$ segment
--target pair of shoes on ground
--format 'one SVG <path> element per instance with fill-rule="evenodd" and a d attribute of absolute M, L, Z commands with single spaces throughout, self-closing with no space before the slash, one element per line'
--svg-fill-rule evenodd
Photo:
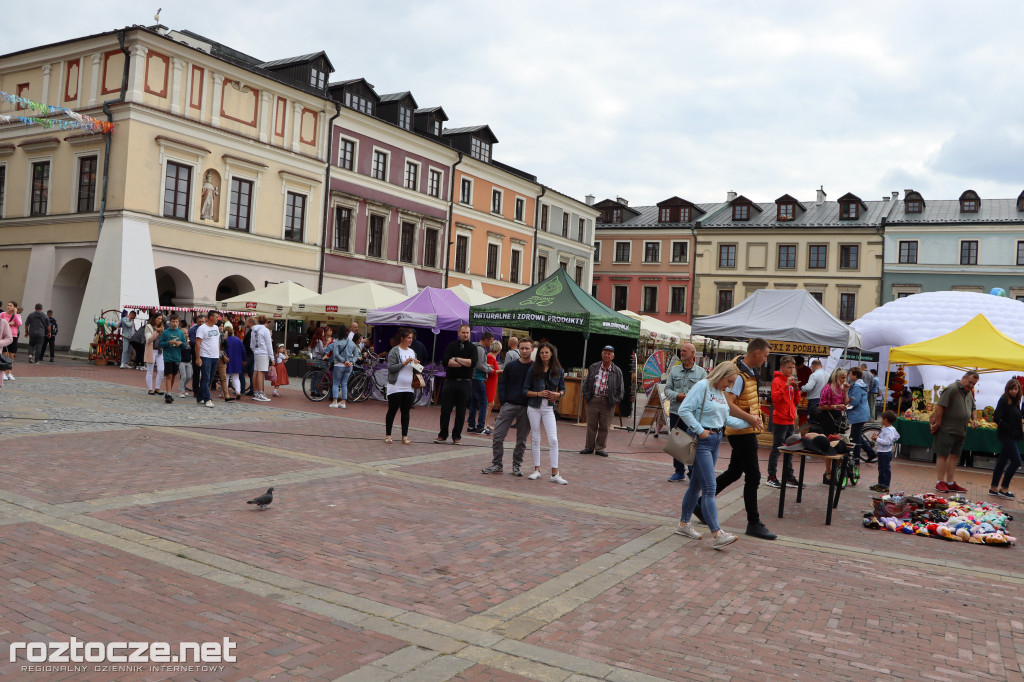
<path fill-rule="evenodd" d="M 717 535 L 713 537 L 712 548 L 717 550 L 721 549 L 737 540 L 736 536 L 721 530 Z M 676 526 L 675 533 L 687 537 L 700 540 L 703 537 L 701 533 L 697 531 L 689 524 L 684 524 Z"/>
<path fill-rule="evenodd" d="M 680 482 L 685 481 L 685 475 L 676 472 L 667 480 L 670 482 Z"/>
<path fill-rule="evenodd" d="M 869 489 L 876 492 L 884 494 L 889 492 L 889 487 L 877 484 L 876 485 L 870 486 Z"/>
<path fill-rule="evenodd" d="M 766 485 L 775 488 L 781 488 L 782 484 L 776 476 L 769 476 L 766 480 Z M 786 480 L 786 486 L 790 488 L 799 488 L 800 486 L 799 481 L 792 475 Z"/>
<path fill-rule="evenodd" d="M 481 473 L 486 474 L 503 474 L 503 466 L 493 464 L 481 470 Z M 514 464 L 512 468 L 512 475 L 516 477 L 522 477 L 521 466 Z"/>
<path fill-rule="evenodd" d="M 436 444 L 445 444 L 447 440 L 446 438 L 436 437 L 433 442 Z M 460 445 L 461 441 L 460 439 L 453 439 L 452 442 L 453 445 Z"/>
<path fill-rule="evenodd" d="M 754 523 L 748 523 L 745 534 L 755 537 L 767 540 L 775 540 L 778 536 L 771 532 L 761 521 Z M 702 525 L 707 525 L 700 509 L 700 499 L 693 513 L 694 518 Z"/>
<path fill-rule="evenodd" d="M 592 454 L 603 457 L 608 457 L 608 453 L 603 450 L 596 450 L 589 448 L 584 448 L 579 451 L 579 454 Z"/>
<path fill-rule="evenodd" d="M 327 407 L 332 408 L 336 408 L 347 409 L 347 403 L 341 403 L 333 402 Z"/>
<path fill-rule="evenodd" d="M 944 493 L 951 492 L 967 492 L 967 490 L 959 485 L 954 481 L 950 482 L 938 481 L 935 487 L 936 491 Z"/>
<path fill-rule="evenodd" d="M 253 398 L 254 401 L 263 402 L 269 402 L 272 400 L 264 394 L 260 393 L 261 394 L 256 394 Z"/>
<path fill-rule="evenodd" d="M 567 484 L 567 480 L 563 478 L 560 474 L 552 474 L 549 480 L 554 483 L 565 485 Z M 542 475 L 540 470 L 536 470 L 531 474 L 527 478 L 531 480 L 535 480 L 539 479 Z"/>
<path fill-rule="evenodd" d="M 1009 491 L 1003 491 L 989 488 L 988 493 L 989 495 L 1006 499 L 1014 499 L 1016 498 L 1015 494 Z"/>

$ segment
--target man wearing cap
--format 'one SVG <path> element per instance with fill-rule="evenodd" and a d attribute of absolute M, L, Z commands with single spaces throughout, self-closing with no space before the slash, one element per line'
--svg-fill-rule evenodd
<path fill-rule="evenodd" d="M 624 383 L 621 370 L 613 363 L 615 350 L 613 346 L 607 345 L 601 351 L 601 361 L 593 363 L 588 369 L 582 388 L 582 394 L 587 403 L 586 411 L 587 419 L 587 431 L 585 448 L 579 454 L 595 454 L 599 456 L 607 457 L 606 444 L 611 417 L 616 406 L 622 398 L 624 390 Z"/>

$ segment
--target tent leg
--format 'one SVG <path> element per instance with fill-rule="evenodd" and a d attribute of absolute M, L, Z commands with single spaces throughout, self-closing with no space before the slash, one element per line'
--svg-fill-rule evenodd
<path fill-rule="evenodd" d="M 579 396 L 577 422 L 577 424 L 581 423 L 582 409 L 583 402 L 584 400 L 582 392 L 582 382 L 586 382 L 586 377 L 581 378 L 581 388 Z M 587 371 L 586 361 L 587 357 L 586 356 L 589 339 L 589 335 L 585 337 L 583 359 L 584 372 Z"/>

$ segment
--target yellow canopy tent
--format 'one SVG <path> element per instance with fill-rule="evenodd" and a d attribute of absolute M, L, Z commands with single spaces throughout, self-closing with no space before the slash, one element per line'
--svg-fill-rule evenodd
<path fill-rule="evenodd" d="M 998 329 L 982 314 L 978 314 L 963 326 L 944 335 L 926 341 L 890 348 L 889 361 L 896 364 L 945 366 L 964 370 L 973 369 L 981 372 L 1018 371 L 1024 368 L 1024 346 L 1006 335 Z"/>

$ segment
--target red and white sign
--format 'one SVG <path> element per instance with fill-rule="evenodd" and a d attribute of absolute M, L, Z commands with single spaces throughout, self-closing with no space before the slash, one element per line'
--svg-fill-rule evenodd
<path fill-rule="evenodd" d="M 255 310 L 257 307 L 257 302 L 246 302 L 245 305 L 246 310 L 251 309 Z"/>
<path fill-rule="evenodd" d="M 337 313 L 338 311 L 338 306 L 328 305 L 325 308 L 326 312 L 331 313 Z"/>

